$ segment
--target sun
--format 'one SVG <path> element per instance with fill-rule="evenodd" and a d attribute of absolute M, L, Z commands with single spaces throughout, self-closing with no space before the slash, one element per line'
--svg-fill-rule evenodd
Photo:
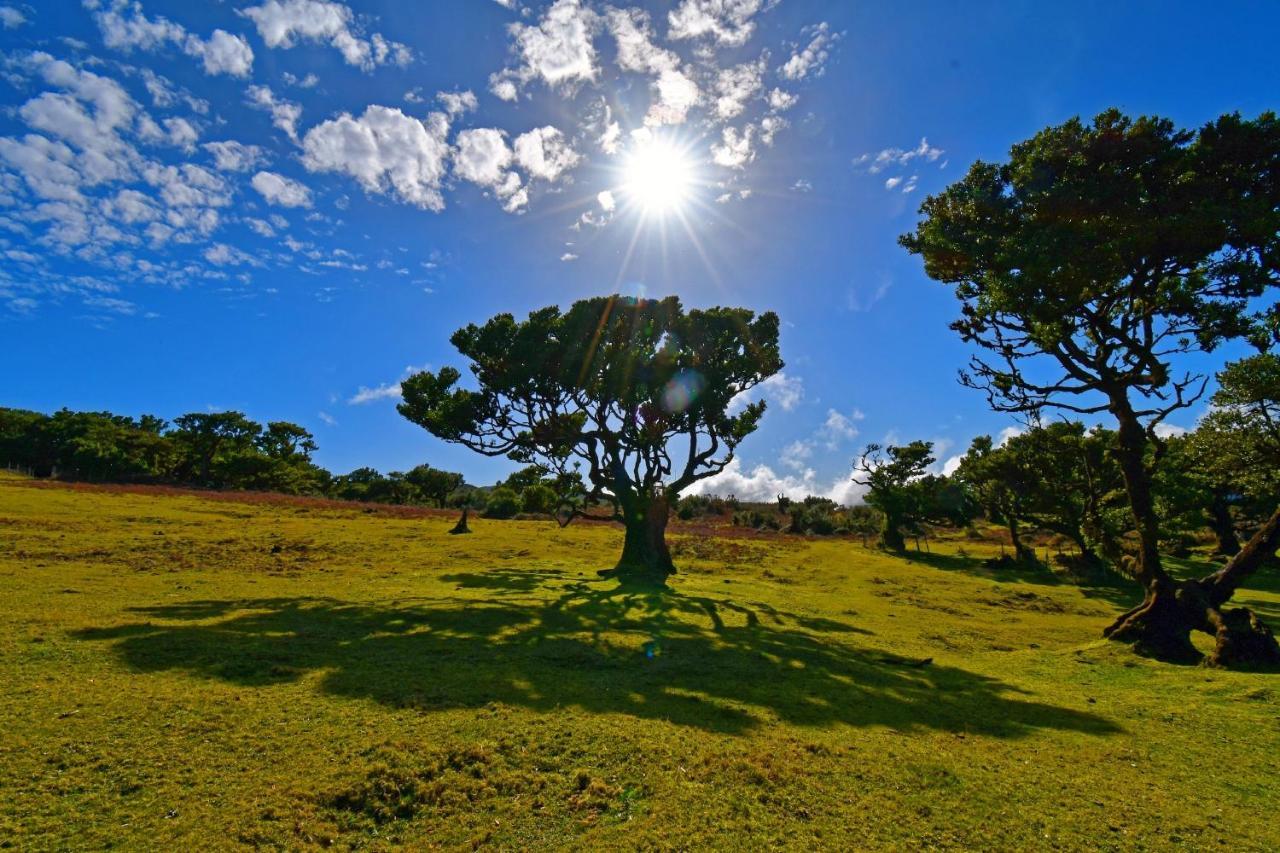
<path fill-rule="evenodd" d="M 691 198 L 695 183 L 695 174 L 692 162 L 687 154 L 667 140 L 651 138 L 638 143 L 630 152 L 623 166 L 623 184 L 621 188 L 629 201 L 647 215 L 663 215 L 680 212 Z"/>

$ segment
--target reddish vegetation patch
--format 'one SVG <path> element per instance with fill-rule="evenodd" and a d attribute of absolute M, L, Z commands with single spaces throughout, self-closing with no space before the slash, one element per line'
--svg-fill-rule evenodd
<path fill-rule="evenodd" d="M 16 486 L 44 489 L 64 489 L 73 491 L 173 497 L 189 496 L 207 500 L 232 502 L 255 505 L 277 505 L 319 510 L 357 512 L 401 518 L 436 517 L 454 517 L 458 510 L 347 501 L 307 496 L 296 496 L 270 492 L 205 490 L 161 485 L 105 484 L 48 480 L 11 481 Z"/>

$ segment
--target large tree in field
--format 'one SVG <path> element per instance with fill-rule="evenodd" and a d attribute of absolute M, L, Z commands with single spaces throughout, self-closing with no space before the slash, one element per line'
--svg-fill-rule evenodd
<path fill-rule="evenodd" d="M 684 311 L 678 299 L 638 300 L 614 295 L 580 301 L 564 312 L 553 306 L 536 311 L 520 322 L 507 313 L 457 331 L 450 341 L 469 362 L 474 389 L 457 387 L 462 374 L 452 367 L 417 374 L 404 382 L 399 412 L 434 435 L 488 456 L 505 456 L 522 464 L 539 463 L 567 483 L 580 473 L 585 489 L 567 490 L 560 508 L 564 524 L 576 516 L 616 520 L 625 526 L 624 552 L 612 574 L 623 582 L 661 585 L 675 570 L 664 537 L 671 505 L 695 482 L 725 470 L 741 441 L 755 430 L 766 405 L 761 401 L 739 406 L 734 399 L 780 370 L 777 316 L 733 308 Z"/>
<path fill-rule="evenodd" d="M 1219 639 L 1214 660 L 1280 659 L 1280 649 L 1265 626 L 1245 610 L 1223 611 L 1224 596 L 1201 581 L 1178 582 L 1165 571 L 1158 551 L 1159 527 L 1151 486 L 1162 445 L 1155 428 L 1170 415 L 1193 404 L 1204 391 L 1206 378 L 1179 368 L 1179 357 L 1196 350 L 1209 351 L 1228 338 L 1247 336 L 1263 343 L 1252 302 L 1280 282 L 1280 124 L 1270 112 L 1250 121 L 1231 114 L 1192 132 L 1159 118 L 1132 119 L 1110 110 L 1088 124 L 1076 118 L 1014 146 L 1007 164 L 975 163 L 964 179 L 924 201 L 919 229 L 900 240 L 909 251 L 923 256 L 927 275 L 953 286 L 963 312 L 952 328 L 983 351 L 961 375 L 964 383 L 985 391 L 992 406 L 999 411 L 1037 414 L 1050 407 L 1082 414 L 1110 413 L 1118 423 L 1113 453 L 1120 467 L 1140 545 L 1131 571 L 1145 588 L 1145 600 L 1105 632 L 1164 658 L 1195 658 L 1189 632 L 1203 629 Z"/>

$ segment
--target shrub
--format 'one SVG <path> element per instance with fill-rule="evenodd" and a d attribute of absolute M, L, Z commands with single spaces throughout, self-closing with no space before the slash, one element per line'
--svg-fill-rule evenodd
<path fill-rule="evenodd" d="M 555 511 L 557 503 L 557 496 L 554 490 L 548 486 L 539 483 L 525 487 L 521 494 L 521 501 L 523 512 L 533 514 L 550 514 Z"/>
<path fill-rule="evenodd" d="M 521 498 L 511 489 L 504 487 L 498 487 L 489 493 L 483 515 L 487 518 L 496 519 L 511 519 L 521 510 Z"/>

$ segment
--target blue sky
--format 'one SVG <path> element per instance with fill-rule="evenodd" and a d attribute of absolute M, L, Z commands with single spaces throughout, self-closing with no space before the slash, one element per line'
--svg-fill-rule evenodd
<path fill-rule="evenodd" d="M 1010 426 L 955 380 L 967 350 L 947 328 L 956 302 L 895 244 L 923 197 L 1046 125 L 1113 106 L 1197 125 L 1229 110 L 1251 115 L 1278 106 L 1280 6 L 1266 3 L 965 3 L 866 4 L 757 0 L 694 0 L 636 5 L 583 2 L 243 0 L 216 3 L 0 0 L 0 389 L 0 404 L 50 411 L 61 406 L 174 416 L 189 410 L 241 409 L 258 419 L 292 419 L 315 431 L 325 467 L 403 469 L 425 461 L 488 483 L 512 467 L 439 442 L 395 414 L 396 384 L 409 369 L 455 363 L 447 336 L 463 323 L 616 290 L 776 311 L 782 317 L 785 374 L 766 389 L 772 408 L 720 488 L 758 496 L 810 492 L 848 498 L 849 461 L 866 441 L 935 439 L 945 459 L 978 435 Z M 691 178 L 683 203 L 663 213 L 643 208 L 628 162 L 650 146 L 678 151 Z"/>

